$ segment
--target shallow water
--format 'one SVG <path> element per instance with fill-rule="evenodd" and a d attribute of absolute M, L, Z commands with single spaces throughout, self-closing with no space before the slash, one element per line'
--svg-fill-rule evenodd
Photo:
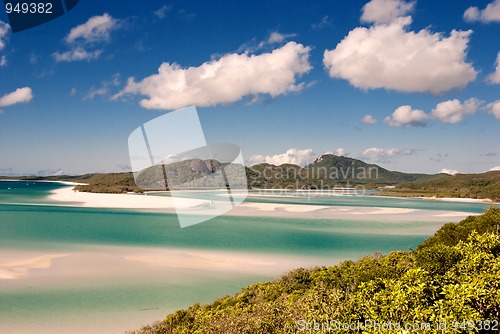
<path fill-rule="evenodd" d="M 229 214 L 181 230 L 174 214 L 169 214 L 111 209 L 68 207 L 47 199 L 50 191 L 63 186 L 55 183 L 1 181 L 0 186 L 0 304 L 0 333 L 66 333 L 71 326 L 71 333 L 119 333 L 162 318 L 166 312 L 198 302 L 208 302 L 225 294 L 231 294 L 251 283 L 274 278 L 292 268 L 299 266 L 330 265 L 346 259 L 355 259 L 379 251 L 386 253 L 392 250 L 413 248 L 433 233 L 446 221 L 456 221 L 460 219 L 438 217 L 440 212 L 481 213 L 488 205 L 480 203 L 460 203 L 365 196 L 263 196 L 258 192 L 251 192 L 246 203 L 270 203 L 296 205 L 314 205 L 340 208 L 344 206 L 364 208 L 371 207 L 416 209 L 414 213 L 374 215 L 343 215 L 341 219 L 315 218 L 313 214 L 304 213 L 295 218 L 291 215 L 270 217 L 255 209 L 253 215 L 235 216 Z"/>

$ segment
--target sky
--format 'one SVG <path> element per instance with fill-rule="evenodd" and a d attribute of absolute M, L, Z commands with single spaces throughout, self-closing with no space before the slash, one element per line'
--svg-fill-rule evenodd
<path fill-rule="evenodd" d="M 500 0 L 431 0 L 311 1 L 81 1 L 76 7 L 57 19 L 21 32 L 12 33 L 5 10 L 0 10 L 0 175 L 47 175 L 130 171 L 128 137 L 137 127 L 166 113 L 191 105 L 196 105 L 207 142 L 231 143 L 239 146 L 248 165 L 263 162 L 278 164 L 287 162 L 305 165 L 326 152 L 378 164 L 390 170 L 429 173 L 478 173 L 500 168 Z"/>

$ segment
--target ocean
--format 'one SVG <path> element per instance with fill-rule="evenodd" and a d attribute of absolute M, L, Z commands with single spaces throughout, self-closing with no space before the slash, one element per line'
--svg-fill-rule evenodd
<path fill-rule="evenodd" d="M 270 194 L 252 190 L 245 203 L 248 207 L 244 215 L 227 214 L 181 230 L 175 214 L 134 210 L 92 208 L 62 204 L 47 198 L 51 192 L 67 185 L 45 182 L 0 181 L 0 333 L 120 333 L 163 318 L 166 313 L 198 302 L 205 303 L 228 294 L 236 293 L 246 285 L 276 278 L 290 269 L 300 266 L 332 265 L 344 260 L 354 260 L 376 252 L 387 253 L 393 250 L 408 250 L 415 247 L 447 222 L 455 222 L 470 214 L 479 214 L 490 205 L 483 203 L 465 203 L 366 196 L 306 196 L 302 194 Z M 284 206 L 271 212 L 262 211 L 262 204 Z M 304 210 L 305 205 L 312 207 L 311 211 Z M 299 207 L 301 212 L 292 210 Z"/>

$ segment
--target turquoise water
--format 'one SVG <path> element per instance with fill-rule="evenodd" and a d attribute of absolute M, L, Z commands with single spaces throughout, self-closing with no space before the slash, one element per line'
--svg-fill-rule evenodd
<path fill-rule="evenodd" d="M 367 195 L 351 196 L 333 196 L 327 192 L 317 191 L 304 191 L 288 192 L 277 189 L 275 190 L 254 190 L 249 192 L 250 196 L 246 198 L 245 202 L 264 203 L 274 203 L 304 205 L 337 206 L 372 207 L 397 208 L 403 208 L 429 210 L 456 211 L 475 213 L 482 213 L 485 207 L 491 206 L 485 203 L 451 202 L 421 199 L 422 198 L 401 198 L 377 196 L 371 196 L 377 191 L 366 191 Z M 177 196 L 192 197 L 189 193 L 181 194 Z M 211 193 L 206 193 L 206 197 L 208 200 Z M 195 196 L 200 197 L 200 191 Z"/>
<path fill-rule="evenodd" d="M 407 249 L 415 246 L 427 237 L 423 235 L 388 235 L 368 233 L 364 231 L 375 228 L 409 228 L 409 223 L 395 223 L 388 226 L 375 221 L 352 221 L 317 219 L 310 220 L 287 218 L 253 217 L 218 217 L 207 222 L 181 230 L 174 214 L 128 212 L 120 210 L 11 205 L 0 205 L 0 244 L 10 246 L 22 244 L 26 246 L 58 243 L 151 246 L 208 249 L 265 252 L 274 252 L 323 256 L 336 256 L 340 253 L 345 254 L 362 251 L 365 255 L 377 251 L 385 252 L 394 249 Z M 433 225 L 433 222 L 420 223 L 420 226 Z"/>
<path fill-rule="evenodd" d="M 307 257 L 313 265 L 331 264 L 343 259 L 354 259 L 379 251 L 386 253 L 392 250 L 414 248 L 442 225 L 443 220 L 431 219 L 410 221 L 394 219 L 389 223 L 382 218 L 364 219 L 302 219 L 287 217 L 273 217 L 253 216 L 223 216 L 181 230 L 175 215 L 122 210 L 59 206 L 46 198 L 50 191 L 63 186 L 58 183 L 1 181 L 0 186 L 0 265 L 5 253 L 21 252 L 47 253 L 76 252 L 96 261 L 71 263 L 72 259 L 54 260 L 51 268 L 57 271 L 62 265 L 74 266 L 74 270 L 58 278 L 50 269 L 30 269 L 29 274 L 18 279 L 0 280 L 0 332 L 32 333 L 35 328 L 38 333 L 64 333 L 71 324 L 73 333 L 98 332 L 95 326 L 99 323 L 103 333 L 118 333 L 162 317 L 166 312 L 198 302 L 207 302 L 227 293 L 234 293 L 247 284 L 277 277 L 280 272 L 232 272 L 192 268 L 188 270 L 172 267 L 150 266 L 123 261 L 123 255 L 97 262 L 116 251 L 125 253 L 145 249 L 180 249 L 223 252 L 230 254 L 239 252 L 256 254 L 264 259 L 268 256 Z M 352 197 L 326 196 L 266 197 L 252 191 L 246 202 L 335 206 L 376 207 L 481 213 L 488 205 L 477 203 L 459 203 L 364 196 Z M 88 268 L 92 268 L 91 275 L 80 273 L 82 263 Z M 80 331 L 73 330 L 76 323 Z"/>

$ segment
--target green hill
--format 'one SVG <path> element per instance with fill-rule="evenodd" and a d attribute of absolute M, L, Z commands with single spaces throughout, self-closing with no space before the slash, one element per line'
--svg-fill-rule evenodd
<path fill-rule="evenodd" d="M 369 164 L 357 159 L 329 154 L 325 154 L 316 159 L 315 161 L 306 167 L 310 174 L 316 177 L 337 180 L 342 183 L 367 184 L 375 184 L 392 185 L 404 182 L 409 182 L 429 180 L 439 178 L 446 178 L 447 174 L 434 174 L 432 175 L 426 174 L 406 173 L 388 170 L 375 164 Z"/>
<path fill-rule="evenodd" d="M 385 186 L 395 186 L 395 189 L 385 189 L 380 195 L 420 197 L 421 196 L 487 198 L 500 202 L 500 171 L 490 172 L 479 174 L 459 174 L 452 176 L 445 174 L 424 174 L 390 171 L 378 165 L 366 163 L 356 159 L 326 154 L 319 157 L 312 163 L 305 167 L 292 164 L 275 165 L 264 163 L 245 168 L 247 176 L 247 183 L 250 188 L 328 189 L 335 186 L 349 186 L 362 185 L 367 188 L 375 189 Z M 78 176 L 24 177 L 18 177 L 13 179 L 36 180 L 72 181 L 88 184 L 75 187 L 78 191 L 119 193 L 128 192 L 141 192 L 148 189 L 159 190 L 165 189 L 163 170 L 157 166 L 148 168 L 140 177 L 140 183 L 143 187 L 137 186 L 132 173 L 117 173 L 87 174 Z M 172 164 L 167 180 L 175 177 L 176 183 L 193 182 L 227 165 L 213 160 L 193 160 Z"/>
<path fill-rule="evenodd" d="M 489 199 L 500 203 L 500 171 L 491 171 L 486 173 L 474 174 L 458 174 L 444 178 L 435 179 L 421 182 L 405 183 L 399 185 L 387 192 L 388 195 L 403 196 L 428 196 L 447 197 L 466 198 Z"/>
<path fill-rule="evenodd" d="M 437 233 L 411 252 L 395 251 L 385 256 L 377 255 L 367 257 L 355 262 L 346 261 L 336 266 L 294 270 L 276 280 L 252 285 L 232 296 L 226 296 L 206 305 L 196 304 L 186 309 L 170 314 L 162 321 L 133 332 L 137 334 L 169 333 L 277 333 L 311 332 L 318 333 L 379 333 L 388 332 L 380 326 L 397 326 L 393 332 L 400 333 L 409 328 L 409 332 L 447 333 L 454 332 L 461 333 L 498 331 L 500 315 L 500 274 L 500 208 L 493 208 L 481 216 L 472 216 L 457 224 L 445 224 Z"/>
<path fill-rule="evenodd" d="M 94 173 L 75 176 L 64 175 L 58 176 L 41 177 L 37 176 L 21 177 L 14 178 L 12 179 L 48 181 L 65 181 L 81 183 L 85 183 L 87 185 L 78 185 L 73 189 L 80 191 L 98 193 L 115 193 L 138 192 L 142 192 L 143 190 L 135 184 L 134 178 L 132 172 L 127 172 L 123 173 Z"/>

